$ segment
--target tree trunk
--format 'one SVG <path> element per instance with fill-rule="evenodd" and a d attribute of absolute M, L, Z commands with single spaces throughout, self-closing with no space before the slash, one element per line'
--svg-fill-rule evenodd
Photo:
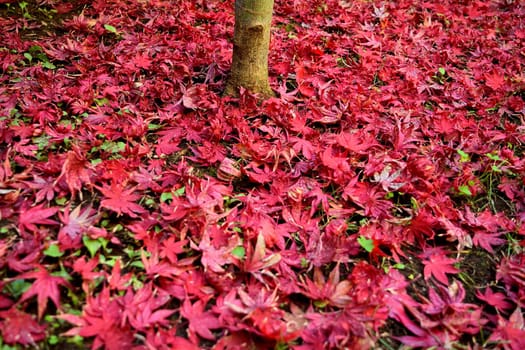
<path fill-rule="evenodd" d="M 235 0 L 235 17 L 233 57 L 231 72 L 226 87 L 225 94 L 230 95 L 238 95 L 238 90 L 240 86 L 254 93 L 259 93 L 266 97 L 273 96 L 273 92 L 269 86 L 268 75 L 268 55 L 270 39 L 270 34 L 273 6 L 274 0 Z"/>

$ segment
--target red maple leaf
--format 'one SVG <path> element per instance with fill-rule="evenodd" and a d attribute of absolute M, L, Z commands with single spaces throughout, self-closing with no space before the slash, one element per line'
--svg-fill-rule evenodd
<path fill-rule="evenodd" d="M 301 285 L 304 294 L 317 301 L 324 304 L 324 303 L 343 308 L 350 303 L 352 299 L 349 292 L 353 288 L 349 280 L 340 280 L 339 265 L 336 265 L 329 275 L 328 279 L 325 278 L 320 268 L 315 267 L 312 281 L 308 277 L 303 278 Z"/>
<path fill-rule="evenodd" d="M 503 281 L 503 282 L 509 290 L 514 287 L 518 288 L 520 295 L 523 295 L 523 291 L 525 287 L 525 254 L 521 253 L 516 255 L 511 255 L 510 257 L 506 257 L 502 258 L 497 269 L 496 274 L 496 279 Z"/>
<path fill-rule="evenodd" d="M 140 70 L 141 68 L 146 70 L 150 68 L 153 61 L 149 58 L 147 53 L 137 53 L 130 61 L 129 59 L 125 59 L 124 67 L 132 71 Z"/>
<path fill-rule="evenodd" d="M 132 288 L 128 288 L 126 293 L 121 300 L 121 304 L 125 308 L 122 314 L 123 320 L 127 320 L 134 329 L 142 331 L 155 326 L 166 325 L 168 324 L 168 317 L 176 311 L 174 310 L 158 309 L 171 299 L 166 292 L 155 290 L 150 282 L 149 283 L 134 292 Z"/>
<path fill-rule="evenodd" d="M 194 344 L 198 344 L 198 340 L 197 335 L 205 339 L 213 340 L 216 338 L 210 330 L 219 328 L 221 324 L 218 318 L 210 312 L 205 310 L 205 304 L 201 299 L 192 304 L 189 299 L 186 299 L 183 304 L 181 310 L 181 315 L 189 321 L 188 333 L 190 339 Z"/>
<path fill-rule="evenodd" d="M 227 242 L 222 244 L 214 244 L 214 240 L 211 239 L 208 231 L 205 231 L 198 247 L 202 252 L 201 262 L 205 269 L 206 270 L 210 270 L 217 273 L 224 273 L 225 271 L 224 266 L 232 263 L 235 257 L 232 254 L 232 250 L 236 247 L 241 245 L 242 241 L 238 237 L 234 236 Z"/>
<path fill-rule="evenodd" d="M 102 228 L 97 228 L 92 225 L 98 220 L 98 215 L 94 212 L 90 205 L 82 211 L 80 205 L 71 211 L 69 207 L 66 207 L 63 213 L 59 213 L 60 220 L 64 224 L 60 229 L 58 236 L 58 240 L 64 249 L 74 248 L 78 248 L 83 234 L 90 234 L 91 238 L 103 236 L 106 236 L 106 231 Z"/>
<path fill-rule="evenodd" d="M 498 315 L 498 323 L 497 327 L 488 340 L 487 342 L 505 344 L 509 345 L 503 349 L 518 350 L 525 348 L 525 324 L 522 310 L 519 306 L 511 315 L 508 320 L 507 320 L 500 315 Z"/>
<path fill-rule="evenodd" d="M 62 277 L 52 276 L 44 267 L 40 266 L 36 270 L 19 275 L 17 279 L 35 279 L 35 280 L 29 289 L 21 296 L 20 303 L 36 295 L 38 304 L 38 318 L 41 319 L 47 306 L 48 299 L 52 300 L 56 307 L 60 309 L 60 302 L 59 300 L 60 296 L 59 287 L 60 285 L 69 287 L 69 283 Z"/>
<path fill-rule="evenodd" d="M 422 261 L 425 266 L 424 269 L 424 276 L 427 281 L 432 275 L 436 280 L 437 280 L 446 285 L 448 285 L 448 279 L 446 273 L 455 274 L 460 271 L 453 266 L 457 261 L 456 259 L 448 258 L 445 251 L 441 249 L 432 249 L 428 255 L 424 253 L 422 254 L 427 256 L 427 259 Z"/>
<path fill-rule="evenodd" d="M 244 263 L 244 269 L 245 271 L 258 274 L 258 272 L 265 273 L 269 273 L 266 269 L 278 263 L 281 259 L 280 253 L 272 253 L 268 255 L 266 253 L 266 247 L 265 238 L 263 233 L 258 233 L 256 244 L 254 248 L 249 244 L 246 254 L 246 260 Z"/>
<path fill-rule="evenodd" d="M 184 132 L 183 128 L 179 127 L 175 127 L 171 128 L 165 128 L 156 133 L 159 137 L 155 145 L 155 153 L 160 156 L 161 155 L 169 155 L 180 150 L 179 144 Z"/>
<path fill-rule="evenodd" d="M 54 198 L 55 194 L 54 178 L 48 177 L 44 178 L 39 176 L 35 174 L 32 181 L 25 182 L 29 188 L 36 190 L 35 201 L 36 203 L 40 202 L 45 199 L 45 200 L 50 201 Z"/>
<path fill-rule="evenodd" d="M 466 231 L 458 225 L 454 223 L 450 220 L 445 217 L 439 218 L 439 222 L 442 224 L 446 231 L 447 240 L 452 241 L 458 240 L 458 250 L 462 250 L 465 247 L 472 247 L 472 239 L 468 232 Z"/>
<path fill-rule="evenodd" d="M 87 293 L 90 287 L 90 284 L 98 278 L 105 277 L 105 273 L 97 271 L 94 271 L 99 263 L 99 259 L 98 255 L 94 258 L 88 260 L 84 257 L 77 259 L 73 264 L 73 271 L 81 275 L 83 281 L 82 284 L 82 288 L 85 293 Z"/>
<path fill-rule="evenodd" d="M 147 54 L 141 53 L 143 54 L 138 54 L 133 60 L 133 62 L 137 67 L 145 69 L 149 69 L 152 63 L 152 61 L 148 56 Z"/>
<path fill-rule="evenodd" d="M 508 310 L 513 305 L 505 299 L 508 299 L 503 293 L 497 292 L 493 292 L 491 288 L 487 287 L 484 293 L 477 290 L 476 295 L 479 299 L 484 301 L 495 308 L 499 311 Z"/>
<path fill-rule="evenodd" d="M 139 217 L 137 215 L 146 213 L 146 210 L 134 202 L 142 197 L 134 192 L 135 188 L 125 189 L 122 184 L 112 182 L 110 186 L 104 184 L 102 187 L 96 186 L 106 198 L 101 201 L 100 206 L 115 211 L 119 215 L 126 214 L 133 218 Z"/>
<path fill-rule="evenodd" d="M 467 207 L 464 216 L 467 223 L 474 227 L 474 235 L 472 239 L 473 244 L 481 247 L 491 253 L 494 253 L 493 246 L 498 246 L 507 242 L 507 240 L 500 237 L 505 232 L 512 231 L 514 227 L 514 224 L 501 215 L 495 215 L 486 210 L 476 215 Z"/>
<path fill-rule="evenodd" d="M 289 341 L 295 338 L 299 335 L 302 325 L 294 322 L 290 322 L 294 315 L 285 313 L 279 307 L 279 301 L 277 295 L 277 290 L 271 292 L 255 284 L 248 287 L 247 293 L 242 289 L 238 289 L 237 292 L 239 299 L 228 298 L 223 304 L 236 313 L 245 314 L 244 319 L 250 319 L 254 326 L 247 326 L 247 328 L 259 334 L 266 339 L 285 340 Z M 294 321 L 298 321 L 297 317 Z"/>
<path fill-rule="evenodd" d="M 366 133 L 361 130 L 354 132 L 343 132 L 336 135 L 336 139 L 337 143 L 346 149 L 352 152 L 358 153 L 362 153 L 368 149 L 374 147 L 378 145 L 375 139 Z"/>
<path fill-rule="evenodd" d="M 309 140 L 302 138 L 294 136 L 291 136 L 290 139 L 293 149 L 296 153 L 301 153 L 307 160 L 311 160 L 314 156 L 316 152 L 316 148 L 314 146 Z"/>
<path fill-rule="evenodd" d="M 501 237 L 502 233 L 487 233 L 479 231 L 474 234 L 473 241 L 474 245 L 479 246 L 486 250 L 492 254 L 494 253 L 493 246 L 499 246 L 504 244 L 508 241 Z"/>
<path fill-rule="evenodd" d="M 75 325 L 75 327 L 66 332 L 65 335 L 72 336 L 79 335 L 83 337 L 95 337 L 92 348 L 97 350 L 103 346 L 108 350 L 115 350 L 131 348 L 133 341 L 133 333 L 124 321 L 122 316 L 123 312 L 122 302 L 122 298 L 117 298 L 111 297 L 108 288 L 103 288 L 101 292 L 93 297 L 88 295 L 82 315 L 66 314 L 57 316 L 66 321 Z"/>
<path fill-rule="evenodd" d="M 252 180 L 258 183 L 267 183 L 272 181 L 275 176 L 275 172 L 266 164 L 261 168 L 256 162 L 252 162 L 243 168 L 244 173 Z"/>
<path fill-rule="evenodd" d="M 172 328 L 165 329 L 161 328 L 159 329 L 151 329 L 146 331 L 146 337 L 145 344 L 147 344 L 147 347 L 151 349 L 173 349 L 196 350 L 200 350 L 200 347 L 192 343 L 187 339 L 176 335 Z M 214 349 L 221 350 L 215 346 L 214 345 Z"/>
<path fill-rule="evenodd" d="M 188 239 L 180 240 L 176 240 L 174 236 L 169 237 L 161 243 L 160 258 L 166 258 L 170 263 L 175 264 L 178 260 L 177 254 L 185 253 L 185 245 L 188 243 Z"/>
<path fill-rule="evenodd" d="M 21 243 L 13 244 L 8 252 L 6 261 L 9 269 L 20 272 L 28 271 L 34 269 L 36 262 L 41 258 L 41 254 L 40 245 L 36 246 L 35 243 L 29 240 L 26 240 Z"/>
<path fill-rule="evenodd" d="M 413 306 L 406 305 L 406 309 L 412 314 L 412 319 L 409 323 L 404 325 L 416 336 L 405 336 L 399 337 L 400 341 L 407 345 L 428 348 L 438 346 L 444 347 L 457 341 L 461 333 L 474 334 L 478 333 L 487 320 L 481 316 L 481 308 L 476 305 L 463 302 L 466 294 L 465 290 L 460 282 L 454 281 L 448 286 L 439 285 L 434 288 L 429 288 L 429 299 L 424 298 L 421 304 Z"/>
<path fill-rule="evenodd" d="M 344 156 L 339 156 L 338 152 L 335 152 L 333 147 L 327 147 L 321 155 L 321 160 L 323 165 L 331 169 L 335 170 L 339 170 L 345 172 L 350 172 L 350 167 L 348 157 Z"/>
<path fill-rule="evenodd" d="M 490 74 L 485 74 L 485 84 L 494 90 L 498 90 L 499 88 L 503 87 L 505 83 L 505 79 L 503 75 L 498 73 L 499 72 L 494 72 Z"/>
<path fill-rule="evenodd" d="M 357 205 L 364 209 L 365 215 L 370 215 L 378 217 L 387 216 L 389 211 L 393 205 L 392 202 L 383 199 L 385 195 L 384 191 L 376 186 L 375 187 L 365 182 L 358 181 L 358 177 L 356 176 L 348 182 L 343 191 L 343 198 L 352 200 Z"/>
<path fill-rule="evenodd" d="M 150 276 L 161 276 L 168 277 L 177 276 L 181 274 L 186 270 L 185 267 L 179 267 L 168 262 L 164 260 L 159 261 L 159 255 L 157 251 L 152 251 L 149 260 L 145 253 L 146 252 L 142 251 L 141 258 L 144 268 L 146 274 Z"/>
<path fill-rule="evenodd" d="M 0 331 L 3 341 L 8 344 L 20 344 L 25 346 L 30 345 L 37 347 L 36 343 L 46 338 L 45 326 L 41 325 L 30 315 L 14 307 L 5 311 L 0 311 Z"/>
<path fill-rule="evenodd" d="M 81 152 L 80 148 L 75 147 L 66 154 L 66 158 L 62 167 L 62 171 L 60 175 L 57 180 L 58 181 L 62 178 L 64 178 L 72 195 L 75 196 L 76 192 L 80 191 L 84 184 L 90 184 L 90 173 L 91 165 L 84 155 Z"/>
<path fill-rule="evenodd" d="M 192 147 L 192 151 L 195 156 L 188 158 L 192 160 L 207 165 L 211 165 L 215 163 L 220 161 L 225 158 L 225 149 L 222 145 L 217 142 L 210 142 L 204 139 L 199 146 Z"/>
<path fill-rule="evenodd" d="M 111 275 L 107 277 L 108 284 L 110 289 L 121 290 L 125 290 L 128 285 L 129 285 L 129 281 L 131 277 L 131 272 L 123 275 L 121 273 L 121 260 L 117 259 L 113 267 Z"/>
<path fill-rule="evenodd" d="M 44 204 L 40 204 L 40 205 L 29 208 L 25 205 L 20 209 L 19 222 L 19 229 L 21 233 L 24 233 L 26 229 L 34 232 L 38 230 L 37 225 L 50 225 L 57 224 L 58 222 L 48 218 L 55 214 L 59 210 L 56 207 L 44 208 Z"/>

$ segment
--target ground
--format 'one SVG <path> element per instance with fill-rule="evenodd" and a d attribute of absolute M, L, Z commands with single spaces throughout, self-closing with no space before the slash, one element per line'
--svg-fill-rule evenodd
<path fill-rule="evenodd" d="M 525 212 L 524 102 L 525 98 L 524 6 L 518 1 L 342 1 L 338 0 L 275 2 L 269 63 L 271 84 L 276 96 L 266 99 L 243 90 L 237 98 L 222 96 L 232 61 L 233 1 L 0 1 L 0 238 L 0 345 L 4 350 L 31 346 L 39 348 L 236 349 L 409 349 L 413 348 L 520 349 L 524 347 L 523 301 L 525 296 L 523 239 Z"/>

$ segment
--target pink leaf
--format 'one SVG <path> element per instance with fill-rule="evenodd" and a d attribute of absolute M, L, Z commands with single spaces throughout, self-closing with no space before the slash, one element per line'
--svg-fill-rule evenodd
<path fill-rule="evenodd" d="M 512 305 L 511 303 L 507 301 L 507 297 L 503 293 L 497 292 L 493 292 L 491 288 L 488 287 L 483 294 L 480 290 L 476 292 L 476 296 L 481 300 L 486 302 L 495 308 L 500 311 L 508 310 Z"/>
<path fill-rule="evenodd" d="M 34 207 L 28 208 L 25 206 L 21 208 L 19 219 L 19 228 L 21 232 L 25 232 L 25 230 L 33 231 L 34 232 L 38 230 L 37 225 L 53 225 L 58 223 L 58 222 L 49 218 L 55 214 L 59 210 L 56 207 L 44 208 L 44 203 Z"/>
<path fill-rule="evenodd" d="M 499 89 L 505 85 L 505 79 L 503 75 L 496 72 L 494 72 L 490 74 L 485 74 L 485 84 L 494 90 L 498 90 Z"/>
<path fill-rule="evenodd" d="M 430 255 L 426 260 L 423 260 L 424 268 L 424 277 L 428 280 L 432 276 L 437 280 L 446 285 L 448 285 L 448 279 L 446 274 L 455 274 L 459 272 L 459 270 L 453 266 L 457 261 L 456 259 L 448 258 L 444 252 L 436 252 Z"/>
<path fill-rule="evenodd" d="M 216 338 L 211 331 L 220 327 L 219 319 L 210 312 L 204 310 L 205 305 L 201 299 L 192 304 L 187 298 L 183 304 L 181 310 L 181 315 L 189 321 L 189 327 L 188 332 L 191 340 L 196 344 L 198 344 L 198 340 L 196 336 L 197 335 L 205 339 L 212 340 Z"/>
<path fill-rule="evenodd" d="M 14 307 L 6 311 L 0 311 L 0 333 L 2 334 L 2 338 L 5 343 L 13 345 L 16 344 L 20 344 L 26 346 L 31 345 L 37 348 L 37 342 L 38 342 L 46 338 L 46 327 L 38 323 L 31 315 L 21 311 Z"/>
<path fill-rule="evenodd" d="M 20 300 L 21 302 L 27 300 L 33 296 L 37 296 L 38 308 L 38 318 L 41 319 L 47 306 L 48 299 L 52 300 L 56 307 L 60 309 L 60 297 L 59 286 L 67 286 L 70 284 L 62 277 L 53 276 L 43 267 L 38 267 L 36 271 L 24 273 L 17 278 L 23 279 L 36 279 L 31 286 L 22 296 Z"/>
<path fill-rule="evenodd" d="M 97 187 L 103 194 L 105 198 L 101 202 L 100 206 L 109 209 L 115 212 L 119 215 L 126 214 L 133 218 L 139 217 L 138 215 L 146 213 L 146 210 L 134 202 L 142 197 L 134 192 L 134 188 L 125 189 L 122 184 L 112 182 L 110 186 L 104 185 L 101 187 Z"/>
<path fill-rule="evenodd" d="M 91 183 L 90 179 L 91 171 L 91 165 L 84 155 L 82 154 L 80 149 L 77 147 L 70 151 L 66 154 L 66 158 L 62 167 L 62 171 L 58 179 L 64 177 L 70 191 L 73 196 L 83 188 L 83 185 Z"/>

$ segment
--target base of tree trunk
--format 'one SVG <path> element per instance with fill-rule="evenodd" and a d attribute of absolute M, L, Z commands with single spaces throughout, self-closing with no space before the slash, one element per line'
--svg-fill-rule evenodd
<path fill-rule="evenodd" d="M 274 92 L 271 88 L 269 83 L 259 85 L 255 84 L 253 85 L 249 85 L 243 82 L 245 80 L 238 80 L 229 78 L 226 86 L 224 91 L 224 95 L 228 96 L 239 97 L 239 92 L 241 87 L 247 89 L 248 91 L 262 95 L 262 97 L 267 98 L 276 96 Z"/>
<path fill-rule="evenodd" d="M 238 96 L 239 88 L 242 87 L 254 93 L 258 93 L 266 97 L 274 96 L 274 92 L 271 89 L 268 80 L 268 55 L 270 39 L 270 31 L 273 7 L 273 0 L 236 0 L 235 5 L 235 18 L 234 41 L 233 55 L 231 71 L 225 90 L 226 95 Z"/>

